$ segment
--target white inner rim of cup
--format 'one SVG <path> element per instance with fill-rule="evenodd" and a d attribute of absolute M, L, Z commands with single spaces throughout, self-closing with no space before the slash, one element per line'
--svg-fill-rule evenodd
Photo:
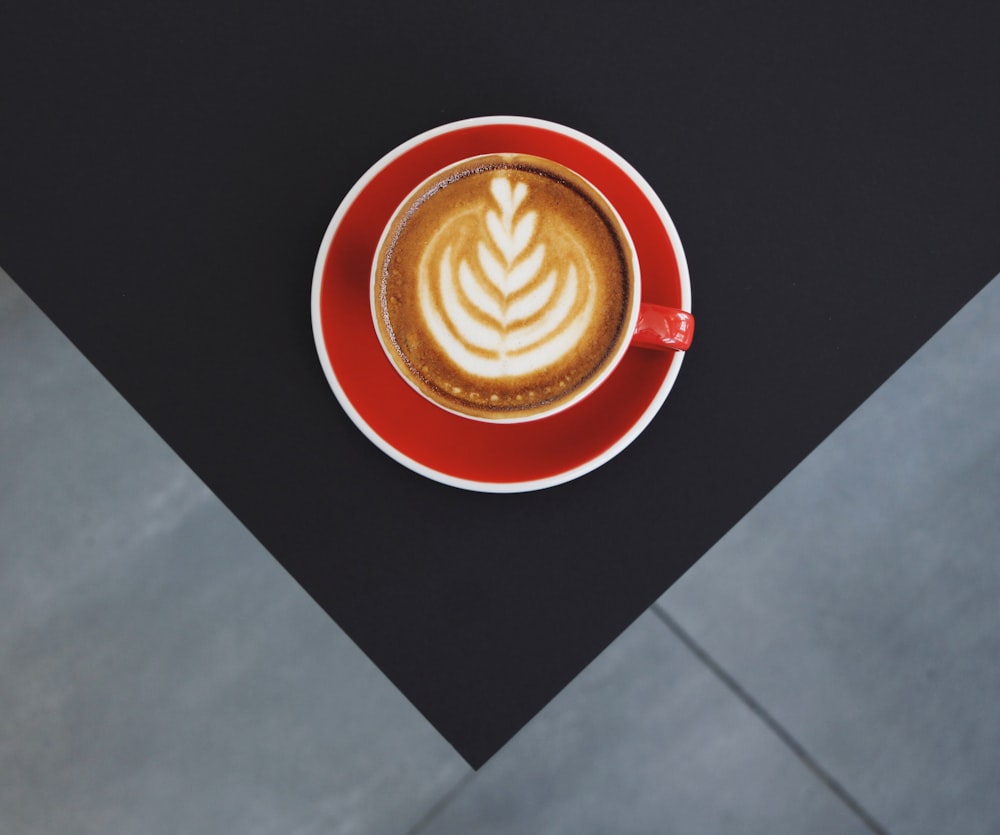
<path fill-rule="evenodd" d="M 637 323 L 641 301 L 641 280 L 640 267 L 634 244 L 626 223 L 612 202 L 590 180 L 571 168 L 558 161 L 521 151 L 497 151 L 459 159 L 441 168 L 426 178 L 402 200 L 393 212 L 380 237 L 374 253 L 370 276 L 369 299 L 373 326 L 379 343 L 396 373 L 413 389 L 434 406 L 462 418 L 490 424 L 514 424 L 546 419 L 574 406 L 591 394 L 613 373 L 630 347 Z M 448 170 L 463 166 L 479 159 L 496 156 L 511 156 L 534 157 L 570 172 L 601 198 L 603 208 L 609 210 L 618 230 L 624 238 L 630 255 L 632 271 L 631 303 L 629 313 L 623 328 L 621 340 L 613 355 L 600 371 L 583 385 L 569 398 L 541 412 L 530 415 L 486 417 L 473 415 L 453 409 L 439 402 L 422 390 L 412 378 L 398 366 L 396 349 L 386 344 L 379 323 L 380 317 L 378 299 L 381 282 L 381 252 L 402 211 L 432 183 Z"/>

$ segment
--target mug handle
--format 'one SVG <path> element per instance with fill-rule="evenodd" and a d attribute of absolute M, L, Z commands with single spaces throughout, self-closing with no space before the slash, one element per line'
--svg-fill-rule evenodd
<path fill-rule="evenodd" d="M 641 303 L 635 330 L 630 345 L 638 347 L 664 350 L 685 351 L 690 347 L 694 332 L 694 318 L 691 313 L 677 309 L 649 303 Z"/>

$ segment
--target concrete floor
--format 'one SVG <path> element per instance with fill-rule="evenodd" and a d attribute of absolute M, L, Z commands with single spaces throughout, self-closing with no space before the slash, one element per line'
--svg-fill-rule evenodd
<path fill-rule="evenodd" d="M 996 833 L 1000 820 L 1000 540 L 1000 277 L 991 284 L 478 773 L 473 773 L 13 283 L 0 272 L 0 833 L 207 833 L 387 833 L 728 833 Z"/>

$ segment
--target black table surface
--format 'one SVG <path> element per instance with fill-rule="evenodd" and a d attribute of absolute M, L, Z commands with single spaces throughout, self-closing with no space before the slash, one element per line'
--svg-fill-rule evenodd
<path fill-rule="evenodd" d="M 0 20 L 0 264 L 471 764 L 483 763 L 1000 270 L 1000 3 L 833 4 L 458 2 L 351 4 L 76 2 L 6 4 Z M 651 182 L 677 224 L 690 264 L 698 335 L 664 409 L 631 447 L 592 474 L 547 491 L 501 496 L 462 491 L 427 480 L 389 459 L 362 436 L 335 401 L 317 360 L 308 313 L 313 262 L 329 218 L 354 182 L 385 152 L 423 130 L 461 118 L 494 114 L 534 115 L 580 129 L 617 150 Z"/>

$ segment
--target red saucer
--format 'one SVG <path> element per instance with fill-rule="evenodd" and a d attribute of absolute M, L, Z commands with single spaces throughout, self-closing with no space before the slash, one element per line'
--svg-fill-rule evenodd
<path fill-rule="evenodd" d="M 456 160 L 488 153 L 516 152 L 550 158 L 574 170 L 594 184 L 618 210 L 631 233 L 639 261 L 644 301 L 691 310 L 686 262 L 676 232 L 661 202 L 641 177 L 615 153 L 589 137 L 554 123 L 516 117 L 492 117 L 453 123 L 414 138 L 379 161 L 347 195 L 330 224 L 317 257 L 312 296 L 313 327 L 320 359 L 332 389 L 351 418 L 370 440 L 405 466 L 440 482 L 469 489 L 494 492 L 514 492 L 553 486 L 589 472 L 621 451 L 649 423 L 665 399 L 679 371 L 684 354 L 632 348 L 604 384 L 589 397 L 563 412 L 529 423 L 495 425 L 459 417 L 438 408 L 415 392 L 395 371 L 378 342 L 371 318 L 369 288 L 372 259 L 383 228 L 403 198 L 425 178 Z"/>

